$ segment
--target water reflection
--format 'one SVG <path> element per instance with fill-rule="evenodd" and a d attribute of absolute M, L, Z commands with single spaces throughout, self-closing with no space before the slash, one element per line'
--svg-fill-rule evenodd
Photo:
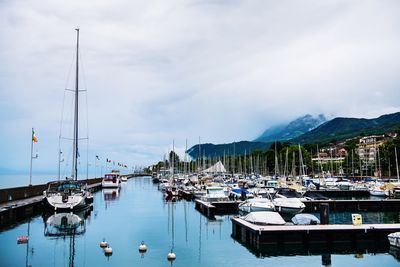
<path fill-rule="evenodd" d="M 59 239 L 64 241 L 64 242 L 68 240 L 69 242 L 68 266 L 72 267 L 75 266 L 74 259 L 75 261 L 75 237 L 82 235 L 86 232 L 86 219 L 90 216 L 92 209 L 92 205 L 90 207 L 80 211 L 76 212 L 63 212 L 51 214 L 47 213 L 43 214 L 44 228 L 44 236 L 50 239 Z"/>
<path fill-rule="evenodd" d="M 118 200 L 120 193 L 120 188 L 109 188 L 105 189 L 102 189 L 104 199 L 107 204 L 107 202 L 111 202 L 117 200 Z"/>
<path fill-rule="evenodd" d="M 321 264 L 324 266 L 330 266 L 332 263 L 331 254 L 342 255 L 354 254 L 354 258 L 362 260 L 364 259 L 364 254 L 372 255 L 389 252 L 391 254 L 398 260 L 400 259 L 400 252 L 395 250 L 386 243 L 384 242 L 360 241 L 355 244 L 350 242 L 348 243 L 306 244 L 276 244 L 262 245 L 258 247 L 255 247 L 248 244 L 244 244 L 241 240 L 233 237 L 233 239 L 245 247 L 258 258 L 262 258 L 282 256 L 321 256 Z"/>

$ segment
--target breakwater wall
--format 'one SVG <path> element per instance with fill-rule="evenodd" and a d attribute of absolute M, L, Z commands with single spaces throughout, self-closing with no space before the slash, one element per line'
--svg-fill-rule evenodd
<path fill-rule="evenodd" d="M 0 204 L 5 202 L 19 200 L 33 197 L 38 196 L 43 194 L 43 193 L 47 188 L 47 184 L 41 184 L 37 185 L 19 187 L 2 189 L 0 189 Z M 79 180 L 83 184 L 93 185 L 91 184 L 101 183 L 102 178 L 91 178 L 93 179 L 83 180 Z"/>

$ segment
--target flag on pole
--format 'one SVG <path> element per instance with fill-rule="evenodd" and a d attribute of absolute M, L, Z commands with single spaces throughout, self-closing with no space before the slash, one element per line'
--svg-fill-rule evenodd
<path fill-rule="evenodd" d="M 38 141 L 38 140 L 32 127 L 32 142 L 37 143 Z"/>

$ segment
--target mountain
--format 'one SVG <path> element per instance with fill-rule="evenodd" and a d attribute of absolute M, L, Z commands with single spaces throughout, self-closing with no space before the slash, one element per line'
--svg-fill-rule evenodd
<path fill-rule="evenodd" d="M 270 145 L 270 143 L 258 142 L 245 141 L 236 142 L 225 144 L 214 144 L 208 143 L 200 145 L 200 157 L 217 157 L 221 157 L 225 154 L 226 155 L 238 155 L 251 152 L 257 149 L 266 150 Z M 187 153 L 194 159 L 198 158 L 199 154 L 199 145 L 196 145 L 188 149 Z"/>
<path fill-rule="evenodd" d="M 317 127 L 323 123 L 327 121 L 324 115 L 320 114 L 315 117 L 309 114 L 304 116 L 296 119 L 288 124 L 283 124 L 271 127 L 264 131 L 264 133 L 253 141 L 264 142 L 272 142 L 280 140 L 283 141 L 289 140 L 297 137 Z"/>
<path fill-rule="evenodd" d="M 297 143 L 327 143 L 334 139 L 338 141 L 342 141 L 353 137 L 376 134 L 383 134 L 400 128 L 400 112 L 389 114 L 378 117 L 379 118 L 369 119 L 345 118 L 339 117 L 326 122 L 314 129 L 295 138 L 290 140 L 290 142 Z"/>
<path fill-rule="evenodd" d="M 372 119 L 347 118 L 339 117 L 326 122 L 325 116 L 321 115 L 314 117 L 307 115 L 299 118 L 286 125 L 281 125 L 273 127 L 267 130 L 255 141 L 243 141 L 234 143 L 222 144 L 201 144 L 201 155 L 207 157 L 211 157 L 227 155 L 234 155 L 233 150 L 238 155 L 251 152 L 257 149 L 263 150 L 270 147 L 274 141 L 284 141 L 296 144 L 315 143 L 326 144 L 333 140 L 340 141 L 355 137 L 376 134 L 381 134 L 393 131 L 400 128 L 400 112 L 389 114 Z M 198 145 L 188 149 L 188 154 L 193 158 L 197 158 L 199 154 Z"/>

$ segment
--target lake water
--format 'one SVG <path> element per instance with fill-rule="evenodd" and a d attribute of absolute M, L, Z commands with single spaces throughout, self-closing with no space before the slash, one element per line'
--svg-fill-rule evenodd
<path fill-rule="evenodd" d="M 222 216 L 215 220 L 209 220 L 193 208 L 195 203 L 186 201 L 166 202 L 156 185 L 152 184 L 150 177 L 131 179 L 122 185 L 120 192 L 111 190 L 100 191 L 94 195 L 93 211 L 79 214 L 84 220 L 75 230 L 76 235 L 57 236 L 51 235 L 56 229 L 44 225 L 49 215 L 36 217 L 13 228 L 0 232 L 0 242 L 3 246 L 0 256 L 0 266 L 150 266 L 229 266 L 324 266 L 386 266 L 399 266 L 399 261 L 389 253 L 389 248 L 384 244 L 380 250 L 348 252 L 341 250 L 333 253 L 305 252 L 262 251 L 262 252 L 253 251 L 231 238 L 231 216 Z M 398 221 L 399 215 L 394 213 L 389 216 L 364 214 L 368 220 Z M 106 257 L 98 244 L 104 237 L 114 251 L 112 256 Z M 17 236 L 27 235 L 29 230 L 29 245 L 16 243 Z M 167 255 L 172 247 L 178 258 L 173 263 L 167 262 Z M 148 252 L 142 255 L 137 251 L 142 240 L 148 245 Z M 348 215 L 344 214 L 336 214 L 333 219 L 337 222 L 347 221 Z"/>

